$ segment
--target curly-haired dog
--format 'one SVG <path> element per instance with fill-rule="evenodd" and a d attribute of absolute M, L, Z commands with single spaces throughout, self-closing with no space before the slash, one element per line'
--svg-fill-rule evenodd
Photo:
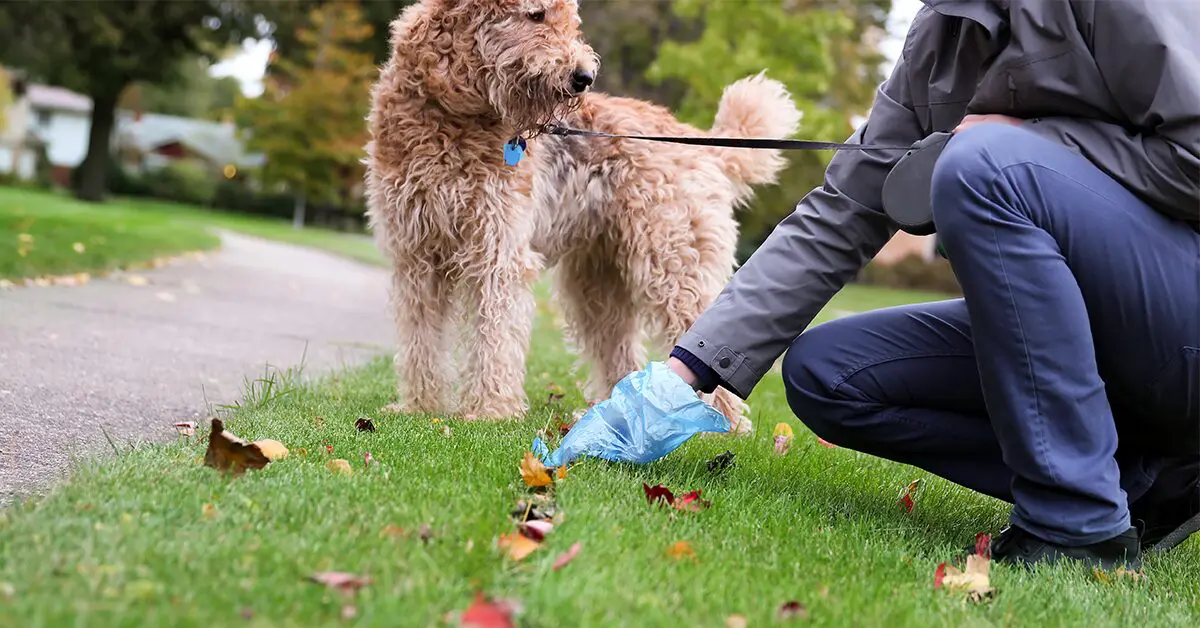
<path fill-rule="evenodd" d="M 619 379 L 644 365 L 643 330 L 657 331 L 664 347 L 678 338 L 717 295 L 735 267 L 735 207 L 751 198 L 751 185 L 773 183 L 786 162 L 778 152 L 536 134 L 547 122 L 618 134 L 698 135 L 704 132 L 679 122 L 664 108 L 641 101 L 589 92 L 600 63 L 582 36 L 575 0 L 424 0 L 405 9 L 390 27 L 392 52 L 373 90 L 366 178 L 370 221 L 380 247 L 393 261 L 392 299 L 400 344 L 395 360 L 401 410 L 505 418 L 525 412 L 524 375 L 534 309 L 533 283 L 545 267 L 555 270 L 555 288 L 571 338 L 592 367 L 587 393 L 594 400 L 606 397 Z M 756 75 L 726 88 L 711 135 L 784 137 L 796 132 L 800 115 L 781 83 Z M 466 322 L 466 360 L 457 407 L 451 407 L 455 338 Z M 742 431 L 749 427 L 741 400 L 721 389 L 710 401 Z M 514 167 L 505 163 L 503 146 L 517 135 L 531 135 L 527 158 Z"/>

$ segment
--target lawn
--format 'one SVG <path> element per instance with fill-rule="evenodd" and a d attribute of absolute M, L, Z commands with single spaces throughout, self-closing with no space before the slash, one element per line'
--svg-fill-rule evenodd
<path fill-rule="evenodd" d="M 143 199 L 114 199 L 102 205 L 83 203 L 63 194 L 0 187 L 0 250 L 0 279 L 13 280 L 36 277 L 109 272 L 155 259 L 187 252 L 213 250 L 221 244 L 214 229 L 223 229 L 324 250 L 374 265 L 384 265 L 384 259 L 368 236 L 313 228 L 294 230 L 289 222 L 224 212 L 208 211 L 195 207 Z"/>
<path fill-rule="evenodd" d="M 515 530 L 509 511 L 530 492 L 517 469 L 536 432 L 582 405 L 550 308 L 542 299 L 526 385 L 535 407 L 525 422 L 495 424 L 384 415 L 394 382 L 389 359 L 286 387 L 286 394 L 265 397 L 257 386 L 240 406 L 222 413 L 228 430 L 248 440 L 275 438 L 290 448 L 290 456 L 232 480 L 202 465 L 207 427 L 172 444 L 125 447 L 102 463 L 81 463 L 69 482 L 42 499 L 0 511 L 0 626 L 151 626 L 436 626 L 470 605 L 475 592 L 518 601 L 520 626 L 724 626 L 731 615 L 743 615 L 749 626 L 774 625 L 778 606 L 795 599 L 808 617 L 793 623 L 831 626 L 1200 625 L 1200 550 L 1193 541 L 1168 557 L 1147 561 L 1147 581 L 1102 581 L 1078 568 L 1061 567 L 1028 573 L 992 566 L 993 599 L 978 605 L 932 585 L 935 568 L 982 532 L 995 532 L 1005 522 L 1006 505 L 959 489 L 918 470 L 823 446 L 788 411 L 776 373 L 751 397 L 756 429 L 751 438 L 697 437 L 666 458 L 643 467 L 588 461 L 573 467 L 552 493 L 564 517 L 535 552 L 516 562 L 495 547 L 498 536 Z M 831 302 L 826 315 L 931 297 L 852 286 Z M 663 484 L 677 492 L 699 489 L 712 507 L 697 513 L 648 506 L 642 484 Z M 369 576 L 371 582 L 350 599 L 305 579 L 324 570 Z M 772 452 L 772 428 L 785 421 L 795 429 L 795 443 L 783 457 Z M 902 488 L 917 477 L 924 481 L 910 513 L 896 502 Z M 733 467 L 712 473 L 705 463 L 728 449 L 736 455 Z M 557 556 L 579 542 L 578 556 L 559 571 L 551 568 Z M 335 475 L 325 466 L 334 457 L 349 461 L 353 475 Z M 683 540 L 695 556 L 675 561 L 666 551 Z M 565 388 L 565 398 L 550 402 L 546 391 L 552 384 Z M 356 430 L 359 417 L 373 418 L 375 433 Z"/>

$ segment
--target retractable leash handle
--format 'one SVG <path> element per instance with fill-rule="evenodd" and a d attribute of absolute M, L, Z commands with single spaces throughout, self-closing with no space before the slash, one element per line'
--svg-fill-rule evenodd
<path fill-rule="evenodd" d="M 923 236 L 935 234 L 937 230 L 932 217 L 931 186 L 934 169 L 939 158 L 953 134 L 939 131 L 915 143 L 909 151 L 904 154 L 885 179 L 882 191 L 883 212 L 900 230 L 913 235 Z"/>

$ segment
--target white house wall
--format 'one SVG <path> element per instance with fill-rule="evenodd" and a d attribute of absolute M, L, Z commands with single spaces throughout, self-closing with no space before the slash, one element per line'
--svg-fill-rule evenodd
<path fill-rule="evenodd" d="M 32 150 L 23 150 L 16 165 L 15 174 L 18 178 L 26 180 L 32 179 L 36 174 L 36 156 Z M 14 153 L 13 149 L 7 146 L 0 145 L 0 173 L 9 174 L 14 174 L 14 165 L 13 161 Z"/>
<path fill-rule="evenodd" d="M 42 125 L 36 112 L 32 117 L 31 122 L 38 136 L 46 142 L 47 156 L 50 163 L 55 166 L 75 168 L 80 164 L 86 155 L 90 131 L 90 115 L 63 111 L 51 111 L 47 125 Z"/>

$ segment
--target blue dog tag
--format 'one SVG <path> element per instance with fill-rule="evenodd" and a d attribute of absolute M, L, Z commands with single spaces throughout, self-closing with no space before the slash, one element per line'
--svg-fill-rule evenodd
<path fill-rule="evenodd" d="M 506 164 L 510 166 L 516 166 L 522 159 L 527 148 L 527 144 L 524 138 L 518 137 L 512 139 L 504 145 L 504 155 Z"/>

